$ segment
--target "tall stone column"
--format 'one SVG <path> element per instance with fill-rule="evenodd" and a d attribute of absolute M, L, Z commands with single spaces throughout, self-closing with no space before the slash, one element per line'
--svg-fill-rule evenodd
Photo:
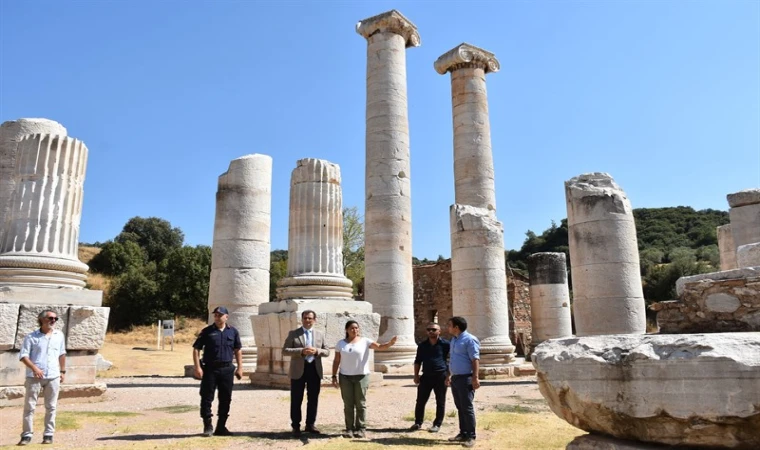
<path fill-rule="evenodd" d="M 59 287 L 79 289 L 84 287 L 88 266 L 77 259 L 84 181 L 87 158 L 87 148 L 81 141 L 67 136 L 46 134 L 25 135 L 18 141 L 15 165 L 15 187 L 5 225 L 4 239 L 0 245 L 0 286 Z"/>
<path fill-rule="evenodd" d="M 570 299 L 567 278 L 566 255 L 562 253 L 543 252 L 530 255 L 527 260 L 530 280 L 531 319 L 532 331 L 531 348 L 546 340 L 572 336 L 572 330 L 570 306 Z"/>
<path fill-rule="evenodd" d="M 717 232 L 720 260 L 720 270 L 725 271 L 735 269 L 737 268 L 736 252 L 737 248 L 735 245 L 731 229 L 731 224 L 720 226 L 717 227 Z"/>
<path fill-rule="evenodd" d="M 734 253 L 740 247 L 749 244 L 760 242 L 760 189 L 749 189 L 726 195 L 730 207 L 729 212 L 731 227 L 731 232 L 734 242 Z"/>
<path fill-rule="evenodd" d="M 393 10 L 358 22 L 356 31 L 368 41 L 367 54 L 366 155 L 365 195 L 365 298 L 381 316 L 380 342 L 388 341 L 393 335 L 398 337 L 397 343 L 388 350 L 376 353 L 376 371 L 411 370 L 416 350 L 414 335 L 410 166 L 405 49 L 421 45 L 416 27 L 398 11 Z"/>
<path fill-rule="evenodd" d="M 288 276 L 279 281 L 278 299 L 282 300 L 304 298 L 352 299 L 352 283 L 343 273 L 343 238 L 342 197 L 340 168 L 335 164 L 322 160 L 310 158 L 299 160 L 291 175 L 288 251 Z"/>
<path fill-rule="evenodd" d="M 644 334 L 646 330 L 645 305 L 640 275 L 639 257 L 635 224 L 629 199 L 608 173 L 586 173 L 565 182 L 569 232 L 569 244 L 572 272 L 574 303 L 573 309 L 577 336 L 617 334 Z"/>
<path fill-rule="evenodd" d="M 46 119 L 30 118 L 4 122 L 0 127 L 0 242 L 4 242 L 4 233 L 6 226 L 6 221 L 9 216 L 16 182 L 16 158 L 18 144 L 22 137 L 31 134 L 46 134 L 66 136 L 68 131 L 60 124 L 54 121 Z"/>
<path fill-rule="evenodd" d="M 454 154 L 455 204 L 450 207 L 452 258 L 452 278 L 453 314 L 468 319 L 468 330 L 481 340 L 481 367 L 497 369 L 514 360 L 514 348 L 509 337 L 509 314 L 504 249 L 503 226 L 496 216 L 496 205 L 493 162 L 485 74 L 499 70 L 499 63 L 492 53 L 468 44 L 461 44 L 438 58 L 433 67 L 440 74 L 451 73 L 451 88 L 454 134 Z"/>
<path fill-rule="evenodd" d="M 259 304 L 269 302 L 272 157 L 254 153 L 231 161 L 228 171 L 219 177 L 217 194 L 208 306 L 210 314 L 216 306 L 226 306 L 230 312 L 228 323 L 239 330 L 243 346 L 244 372 L 255 371 L 256 346 L 250 316 L 258 314 Z"/>

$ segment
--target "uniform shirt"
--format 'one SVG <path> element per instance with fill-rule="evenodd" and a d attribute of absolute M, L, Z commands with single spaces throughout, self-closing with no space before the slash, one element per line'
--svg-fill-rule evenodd
<path fill-rule="evenodd" d="M 467 375 L 472 374 L 472 360 L 479 359 L 479 354 L 480 344 L 478 339 L 470 333 L 464 331 L 457 337 L 452 337 L 450 344 L 450 371 L 451 375 Z"/>
<path fill-rule="evenodd" d="M 421 364 L 423 373 L 436 373 L 445 372 L 447 368 L 447 361 L 449 357 L 450 347 L 450 342 L 439 337 L 435 345 L 431 344 L 428 338 L 418 344 L 414 365 Z"/>
<path fill-rule="evenodd" d="M 340 373 L 344 375 L 364 375 L 370 373 L 369 362 L 370 351 L 369 346 L 373 341 L 362 336 L 357 343 L 347 343 L 345 339 L 339 341 L 336 347 L 336 352 L 340 352 Z"/>
<path fill-rule="evenodd" d="M 238 331 L 233 327 L 226 325 L 224 330 L 220 330 L 215 324 L 211 324 L 202 330 L 198 337 L 193 345 L 194 349 L 203 350 L 203 355 L 202 360 L 204 364 L 210 364 L 216 362 L 233 362 L 234 349 L 241 349 L 242 345 Z"/>
<path fill-rule="evenodd" d="M 60 371 L 59 356 L 66 354 L 65 343 L 65 336 L 60 330 L 54 329 L 50 335 L 47 335 L 39 329 L 25 336 L 19 355 L 19 360 L 27 356 L 34 365 L 38 367 L 44 373 L 44 379 L 54 379 L 60 377 Z M 27 367 L 26 372 L 26 377 L 34 377 L 34 373 L 31 369 Z"/>

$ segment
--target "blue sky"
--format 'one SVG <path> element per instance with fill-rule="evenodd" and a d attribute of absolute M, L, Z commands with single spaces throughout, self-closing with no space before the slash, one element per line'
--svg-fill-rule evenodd
<path fill-rule="evenodd" d="M 634 207 L 686 206 L 727 210 L 726 193 L 760 186 L 760 1 L 565 1 L 445 2 L 63 1 L 48 2 L 0 0 L 0 121 L 40 116 L 58 121 L 90 148 L 80 240 L 88 242 L 111 240 L 131 216 L 159 216 L 184 230 L 187 244 L 212 244 L 216 183 L 232 159 L 254 152 L 273 156 L 272 249 L 287 249 L 289 178 L 298 158 L 317 157 L 340 164 L 343 173 L 344 206 L 364 207 L 364 140 L 366 41 L 353 30 L 357 21 L 395 7 L 417 25 L 423 46 L 407 50 L 414 255 L 420 258 L 450 254 L 448 210 L 453 200 L 453 160 L 450 79 L 433 71 L 434 59 L 464 41 L 496 53 L 502 71 L 487 77 L 497 193 L 497 215 L 504 224 L 506 248 L 519 248 L 529 228 L 538 233 L 566 216 L 563 182 L 583 172 L 608 171 L 626 191 Z"/>

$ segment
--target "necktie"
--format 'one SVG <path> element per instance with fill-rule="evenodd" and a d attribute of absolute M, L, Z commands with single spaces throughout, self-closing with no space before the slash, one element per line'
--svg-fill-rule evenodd
<path fill-rule="evenodd" d="M 312 332 L 311 330 L 307 330 L 305 331 L 306 341 L 306 345 L 313 348 Z M 305 360 L 309 363 L 313 362 L 315 358 L 314 357 L 313 355 L 310 355 L 306 356 Z"/>

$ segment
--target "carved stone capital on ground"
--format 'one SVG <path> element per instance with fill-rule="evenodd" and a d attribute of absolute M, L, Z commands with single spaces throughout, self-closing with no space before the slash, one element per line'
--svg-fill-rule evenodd
<path fill-rule="evenodd" d="M 408 19 L 396 10 L 391 10 L 363 20 L 359 21 L 356 26 L 356 31 L 366 39 L 378 32 L 389 32 L 401 35 L 405 38 L 406 48 L 413 47 L 418 47 L 421 43 L 419 34 L 415 25 Z"/>
<path fill-rule="evenodd" d="M 462 43 L 456 47 L 440 56 L 434 63 L 434 67 L 437 72 L 442 75 L 461 68 L 479 68 L 483 69 L 485 73 L 500 71 L 500 65 L 494 54 L 483 49 L 466 43 Z"/>

